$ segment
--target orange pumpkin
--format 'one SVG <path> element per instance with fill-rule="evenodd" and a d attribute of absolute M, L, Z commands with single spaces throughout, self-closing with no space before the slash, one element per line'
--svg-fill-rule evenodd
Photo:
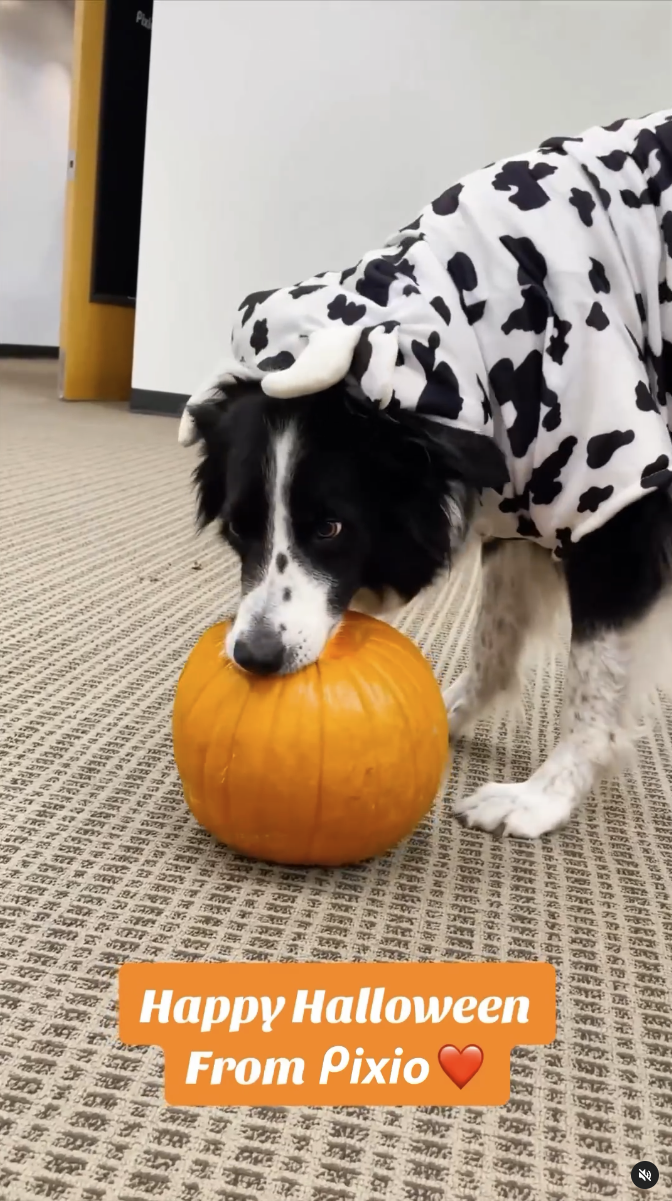
<path fill-rule="evenodd" d="M 197 820 L 218 839 L 248 856 L 283 863 L 333 865 L 356 862 L 382 853 L 409 834 L 430 807 L 442 780 L 448 753 L 447 717 L 441 694 L 430 667 L 414 644 L 393 628 L 368 616 L 349 614 L 317 663 L 288 676 L 264 678 L 243 673 L 222 653 L 227 626 L 219 624 L 206 631 L 192 651 L 178 683 L 173 716 L 174 755 L 188 804 Z"/>

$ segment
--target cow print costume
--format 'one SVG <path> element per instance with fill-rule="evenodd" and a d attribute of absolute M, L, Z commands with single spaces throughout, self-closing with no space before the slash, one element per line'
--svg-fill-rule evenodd
<path fill-rule="evenodd" d="M 316 332 L 339 329 L 348 348 L 345 378 L 353 391 L 385 409 L 412 408 L 429 418 L 492 436 L 505 455 L 511 479 L 501 494 L 485 493 L 476 526 L 485 536 L 532 538 L 561 557 L 569 542 L 578 540 L 651 489 L 669 487 L 672 475 L 672 111 L 637 120 L 622 120 L 573 138 L 552 137 L 536 151 L 483 168 L 450 187 L 381 249 L 367 253 L 352 269 L 325 272 L 292 287 L 252 294 L 242 303 L 232 337 L 233 375 L 257 378 L 292 368 Z"/>

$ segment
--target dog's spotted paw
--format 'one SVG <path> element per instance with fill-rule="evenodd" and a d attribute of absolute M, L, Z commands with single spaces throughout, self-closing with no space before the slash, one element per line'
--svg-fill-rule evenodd
<path fill-rule="evenodd" d="M 456 800 L 453 811 L 469 826 L 492 832 L 500 826 L 505 835 L 523 838 L 536 838 L 565 824 L 571 815 L 572 805 L 567 798 L 545 791 L 541 785 L 529 781 L 521 783 L 488 783 L 470 796 Z"/>

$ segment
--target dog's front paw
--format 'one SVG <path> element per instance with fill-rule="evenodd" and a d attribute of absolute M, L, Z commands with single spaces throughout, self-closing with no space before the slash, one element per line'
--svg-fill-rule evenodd
<path fill-rule="evenodd" d="M 468 826 L 492 831 L 501 826 L 505 835 L 524 838 L 536 838 L 565 824 L 571 815 L 572 805 L 567 798 L 547 791 L 532 781 L 514 784 L 504 783 L 488 783 L 469 797 L 458 799 L 454 805 L 454 812 L 464 820 Z"/>

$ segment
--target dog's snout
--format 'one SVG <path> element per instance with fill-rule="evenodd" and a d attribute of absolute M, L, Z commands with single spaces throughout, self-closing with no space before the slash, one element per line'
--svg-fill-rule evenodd
<path fill-rule="evenodd" d="M 262 627 L 237 638 L 233 648 L 233 659 L 239 666 L 245 670 L 258 675 L 270 675 L 278 673 L 283 665 L 285 650 L 283 643 L 278 633 L 270 629 Z"/>

